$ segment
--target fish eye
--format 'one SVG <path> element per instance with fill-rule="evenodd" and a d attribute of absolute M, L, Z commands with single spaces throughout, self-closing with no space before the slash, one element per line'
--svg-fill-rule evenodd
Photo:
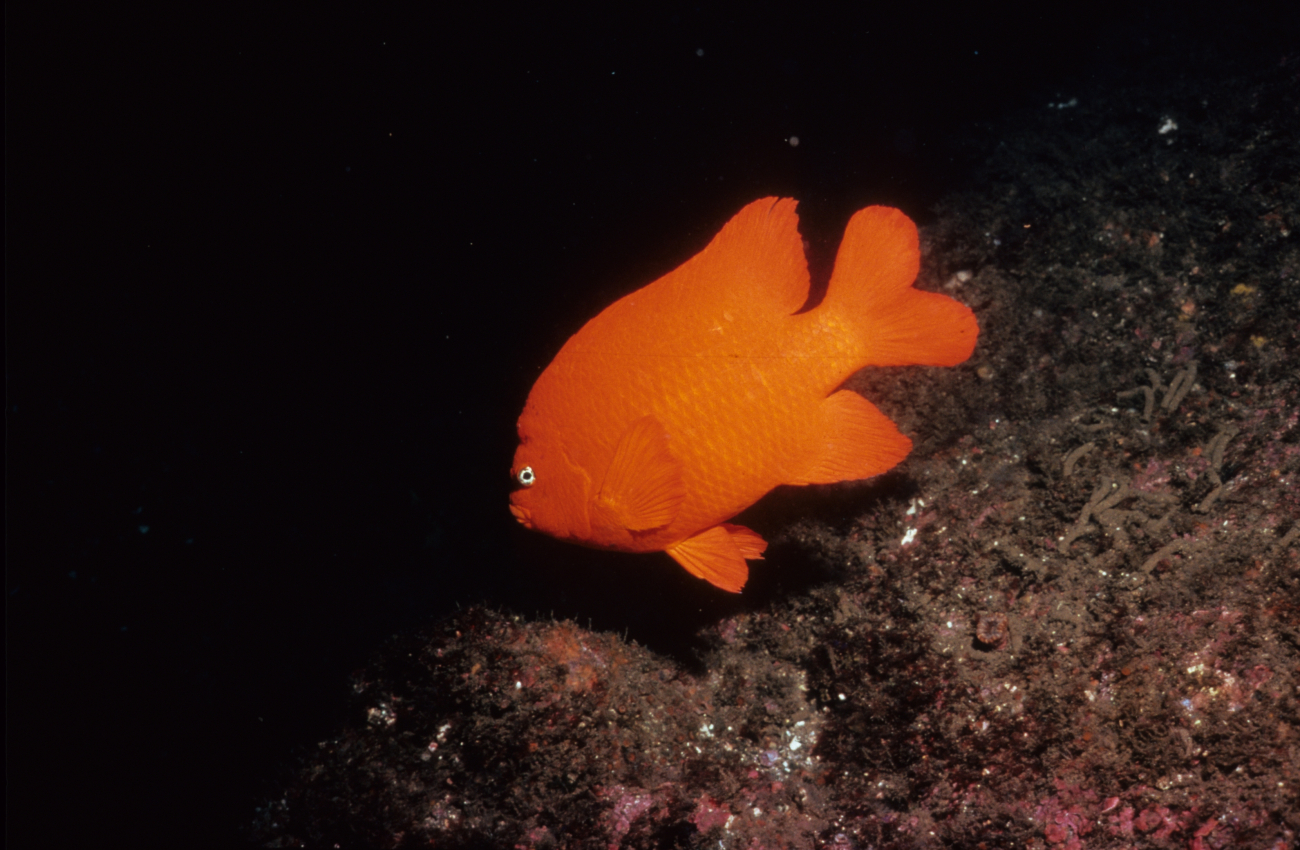
<path fill-rule="evenodd" d="M 530 466 L 525 466 L 519 470 L 516 476 L 517 482 L 524 487 L 530 487 L 536 482 L 535 474 Z"/>

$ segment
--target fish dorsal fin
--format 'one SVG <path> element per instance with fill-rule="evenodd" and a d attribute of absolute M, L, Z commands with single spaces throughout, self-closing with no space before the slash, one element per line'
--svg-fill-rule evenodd
<path fill-rule="evenodd" d="M 609 521 L 631 531 L 642 531 L 666 526 L 674 519 L 686 495 L 681 463 L 669 450 L 667 430 L 654 415 L 646 415 L 632 422 L 622 435 L 596 498 L 596 509 Z"/>
<path fill-rule="evenodd" d="M 817 423 L 808 439 L 814 450 L 805 470 L 787 483 L 798 485 L 831 483 L 866 478 L 883 473 L 901 461 L 910 451 L 911 441 L 899 432 L 895 424 L 870 402 L 850 390 L 840 390 L 821 402 Z"/>
<path fill-rule="evenodd" d="M 704 250 L 675 273 L 683 276 L 680 283 L 694 291 L 710 291 L 735 300 L 742 305 L 760 305 L 786 316 L 798 310 L 808 298 L 809 276 L 802 239 L 799 234 L 795 200 L 786 198 L 767 197 L 748 204 L 729 221 Z"/>
<path fill-rule="evenodd" d="M 744 526 L 723 523 L 666 548 L 667 553 L 690 573 L 724 590 L 736 593 L 740 592 L 747 580 L 748 570 L 746 559 L 761 559 L 767 545 L 761 536 Z"/>

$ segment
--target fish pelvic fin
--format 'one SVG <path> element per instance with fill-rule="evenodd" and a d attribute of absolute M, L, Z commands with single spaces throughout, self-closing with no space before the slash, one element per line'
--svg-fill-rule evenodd
<path fill-rule="evenodd" d="M 805 470 L 787 483 L 796 485 L 821 484 L 866 478 L 881 474 L 899 463 L 911 451 L 911 439 L 900 433 L 895 424 L 868 400 L 850 390 L 840 390 L 821 402 L 818 419 L 807 441 L 812 450 Z"/>
<path fill-rule="evenodd" d="M 747 581 L 748 573 L 746 559 L 761 559 L 767 545 L 761 536 L 744 526 L 722 523 L 666 548 L 667 553 L 690 573 L 728 592 L 739 593 Z"/>
<path fill-rule="evenodd" d="M 844 316 L 850 326 L 860 328 L 864 357 L 862 365 L 898 366 L 903 365 L 952 366 L 967 360 L 973 351 L 978 336 L 979 326 L 971 310 L 948 296 L 914 289 L 920 262 L 919 238 L 915 225 L 901 210 L 875 205 L 857 212 L 850 220 L 838 254 L 823 306 Z"/>
<path fill-rule="evenodd" d="M 632 422 L 620 437 L 611 463 L 595 499 L 596 512 L 609 523 L 636 532 L 645 531 L 666 526 L 675 518 L 686 495 L 681 463 L 670 451 L 667 431 L 655 415 L 646 415 Z"/>

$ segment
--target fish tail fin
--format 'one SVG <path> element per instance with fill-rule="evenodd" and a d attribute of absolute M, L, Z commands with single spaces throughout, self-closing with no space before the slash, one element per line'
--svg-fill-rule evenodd
<path fill-rule="evenodd" d="M 845 317 L 851 326 L 860 328 L 864 365 L 894 366 L 899 365 L 953 366 L 969 359 L 978 336 L 978 324 L 971 310 L 948 296 L 917 290 L 913 286 L 920 264 L 919 238 L 915 225 L 901 210 L 873 205 L 857 212 L 850 221 L 838 253 L 824 305 Z"/>

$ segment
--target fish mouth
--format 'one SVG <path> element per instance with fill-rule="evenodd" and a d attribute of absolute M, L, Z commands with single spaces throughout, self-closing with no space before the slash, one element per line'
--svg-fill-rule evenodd
<path fill-rule="evenodd" d="M 529 511 L 525 508 L 516 505 L 512 503 L 509 506 L 510 511 L 517 521 L 526 528 L 532 529 L 533 527 Z"/>

